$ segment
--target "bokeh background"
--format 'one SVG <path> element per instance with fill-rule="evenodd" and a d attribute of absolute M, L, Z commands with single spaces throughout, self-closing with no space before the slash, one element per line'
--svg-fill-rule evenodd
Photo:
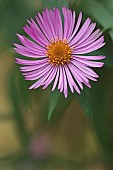
<path fill-rule="evenodd" d="M 113 170 L 113 0 L 36 0 L 0 0 L 0 170 Z M 93 20 L 91 21 L 97 22 L 97 27 L 101 28 L 105 37 L 106 46 L 94 53 L 99 55 L 102 54 L 106 56 L 105 65 L 102 69 L 95 70 L 100 76 L 99 80 L 95 83 L 92 83 L 92 89 L 85 88 L 81 95 L 74 94 L 74 95 L 69 94 L 68 98 L 64 99 L 63 95 L 59 95 L 58 91 L 51 93 L 50 87 L 45 90 L 40 89 L 34 90 L 28 90 L 30 83 L 24 80 L 19 71 L 19 67 L 15 64 L 14 60 L 17 55 L 13 49 L 13 43 L 18 41 L 16 33 L 24 34 L 22 27 L 27 23 L 26 19 L 33 18 L 40 11 L 46 8 L 58 7 L 61 11 L 62 6 L 66 6 L 76 11 L 77 16 L 81 10 L 83 13 L 83 22 L 88 16 Z"/>

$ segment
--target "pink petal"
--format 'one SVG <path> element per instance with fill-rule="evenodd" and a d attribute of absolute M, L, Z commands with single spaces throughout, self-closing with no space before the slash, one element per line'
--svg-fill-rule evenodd
<path fill-rule="evenodd" d="M 49 59 L 36 60 L 26 60 L 18 58 L 15 58 L 15 62 L 22 65 L 27 65 L 28 66 L 32 65 L 41 64 L 49 61 L 47 60 Z"/>
<path fill-rule="evenodd" d="M 71 10 L 68 9 L 67 12 L 68 10 L 68 23 L 67 21 L 68 25 L 68 28 L 69 26 L 66 38 L 68 40 L 72 34 L 74 28 L 75 20 L 75 10 L 72 14 Z"/>
<path fill-rule="evenodd" d="M 45 54 L 46 50 L 46 49 L 35 43 L 31 41 L 24 36 L 17 34 L 18 37 L 20 41 L 23 45 L 29 49 L 33 50 L 34 51 L 38 51 L 43 53 L 44 52 Z"/>
<path fill-rule="evenodd" d="M 85 50 L 84 49 L 80 50 L 82 49 L 78 50 L 75 51 L 75 49 L 73 53 L 76 54 L 86 54 L 90 52 L 92 52 L 104 46 L 106 44 L 104 43 L 100 43 L 102 44 L 98 44 L 92 47 Z"/>
<path fill-rule="evenodd" d="M 99 56 L 85 56 L 77 55 L 73 55 L 74 58 L 78 58 L 82 60 L 82 59 L 89 60 L 100 60 L 106 58 L 106 57 L 101 55 Z"/>
<path fill-rule="evenodd" d="M 90 48 L 95 47 L 95 46 L 100 44 L 104 42 L 104 37 L 103 36 L 101 37 L 97 40 L 92 43 L 91 43 L 88 45 L 86 45 L 82 44 L 75 48 L 74 46 L 74 52 L 81 50 L 82 52 L 82 50 L 86 50 Z"/>
<path fill-rule="evenodd" d="M 74 48 L 81 44 L 90 36 L 94 29 L 96 25 L 96 23 L 92 23 L 87 29 L 86 31 L 79 40 L 78 43 L 77 42 L 74 46 Z"/>
<path fill-rule="evenodd" d="M 31 74 L 26 74 L 25 79 L 28 80 L 34 80 L 38 79 L 43 76 L 47 73 L 49 72 L 49 69 L 50 71 L 53 67 L 50 65 L 42 69 L 38 70 L 37 70 L 33 75 L 31 71 Z"/>
<path fill-rule="evenodd" d="M 43 58 L 47 58 L 46 55 L 38 55 L 32 52 L 25 51 L 21 49 L 15 48 L 14 49 L 15 51 L 20 54 L 27 57 L 34 58 L 41 58 L 39 59 Z"/>
<path fill-rule="evenodd" d="M 59 88 L 61 93 L 63 90 L 63 84 L 64 86 L 63 81 L 63 77 L 62 66 L 60 64 L 59 68 L 60 74 L 59 79 L 58 90 Z"/>
<path fill-rule="evenodd" d="M 91 67 L 101 67 L 105 64 L 102 62 L 97 62 L 89 61 L 82 59 L 83 60 L 76 58 L 77 62 L 78 60 L 79 62 Z"/>
<path fill-rule="evenodd" d="M 64 66 L 66 73 L 68 82 L 72 93 L 74 93 L 74 89 L 78 92 L 80 95 L 80 90 L 79 89 L 75 83 L 68 68 L 67 66 Z M 73 86 L 74 88 L 73 90 Z"/>
<path fill-rule="evenodd" d="M 73 46 L 78 40 L 79 42 L 79 40 L 81 37 L 85 32 L 86 31 L 90 24 L 91 20 L 88 18 L 85 22 L 82 27 L 76 35 L 69 44 L 71 45 L 69 46 Z"/>
<path fill-rule="evenodd" d="M 25 72 L 29 72 L 30 74 L 30 71 L 34 71 L 38 69 L 40 72 L 40 69 L 42 69 L 50 65 L 45 61 L 46 62 L 42 62 L 41 64 L 41 62 L 37 64 L 28 66 L 24 66 L 20 67 L 20 71 Z M 25 75 L 25 74 L 24 73 L 24 75 Z"/>
<path fill-rule="evenodd" d="M 57 73 L 52 89 L 52 91 L 54 91 L 58 82 L 60 71 L 59 72 L 59 68 L 58 66 Z"/>
<path fill-rule="evenodd" d="M 82 18 L 82 12 L 80 12 L 76 25 L 74 30 L 72 34 L 68 40 L 66 41 L 69 43 L 73 37 L 74 37 L 78 30 L 80 26 Z"/>
<path fill-rule="evenodd" d="M 56 75 L 57 69 L 58 68 L 54 68 L 51 73 L 47 80 L 43 83 L 44 87 L 43 85 L 43 89 L 47 88 L 50 83 L 52 82 Z"/>
<path fill-rule="evenodd" d="M 93 77 L 97 77 L 95 78 L 99 77 L 93 70 L 89 68 L 85 65 L 84 65 L 81 63 L 75 60 L 76 61 L 72 61 L 72 63 L 76 66 L 82 71 L 86 74 L 92 76 Z"/>
<path fill-rule="evenodd" d="M 49 71 L 44 74 L 38 81 L 31 86 L 30 85 L 29 89 L 33 89 L 34 87 L 34 89 L 38 88 L 38 87 L 43 85 L 43 83 L 47 78 L 47 76 L 48 78 L 51 73 L 53 68 L 51 67 Z"/>
<path fill-rule="evenodd" d="M 83 88 L 83 86 L 81 82 L 82 82 L 84 81 L 80 81 L 77 74 L 76 73 L 71 67 L 71 64 L 69 68 L 71 73 L 80 87 L 82 90 Z"/>
<path fill-rule="evenodd" d="M 65 70 L 63 66 L 63 75 L 64 87 L 64 93 L 66 99 L 68 94 L 68 93 L 67 80 Z"/>

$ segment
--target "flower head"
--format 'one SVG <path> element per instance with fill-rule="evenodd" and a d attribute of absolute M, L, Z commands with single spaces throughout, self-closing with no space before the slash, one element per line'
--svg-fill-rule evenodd
<path fill-rule="evenodd" d="M 16 58 L 16 63 L 21 64 L 20 70 L 24 76 L 26 80 L 31 80 L 29 81 L 35 80 L 35 83 L 28 89 L 35 89 L 43 85 L 43 89 L 44 89 L 53 82 L 52 91 L 57 87 L 60 91 L 64 93 L 66 98 L 68 94 L 68 85 L 72 93 L 76 90 L 79 94 L 81 89 L 83 89 L 83 83 L 90 88 L 89 80 L 97 81 L 98 75 L 90 67 L 102 67 L 104 63 L 99 61 L 99 62 L 96 61 L 106 58 L 103 56 L 91 56 L 86 54 L 93 51 L 94 51 L 100 48 L 105 45 L 103 36 L 101 36 L 102 32 L 100 32 L 100 29 L 94 30 L 96 26 L 96 23 L 91 23 L 91 21 L 88 17 L 82 26 L 81 22 L 82 18 L 82 13 L 79 14 L 78 19 L 76 19 L 75 11 L 73 12 L 69 9 L 63 7 L 62 11 L 64 18 L 64 24 L 62 21 L 60 13 L 58 8 L 43 11 L 41 16 L 40 12 L 36 17 L 36 23 L 32 18 L 28 22 L 29 26 L 27 25 L 23 28 L 30 38 L 29 39 L 22 35 L 17 34 L 18 37 L 22 45 L 14 44 L 16 46 L 15 51 L 21 55 L 25 56 L 26 59 Z"/>

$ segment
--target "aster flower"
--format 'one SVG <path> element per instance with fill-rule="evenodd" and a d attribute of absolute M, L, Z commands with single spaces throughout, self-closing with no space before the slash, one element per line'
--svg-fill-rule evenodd
<path fill-rule="evenodd" d="M 22 35 L 17 34 L 17 35 L 22 45 L 14 44 L 16 46 L 15 51 L 21 55 L 25 56 L 25 59 L 20 58 L 16 58 L 16 63 L 21 64 L 20 70 L 25 78 L 25 80 L 36 81 L 30 87 L 29 89 L 35 89 L 41 86 L 44 89 L 53 82 L 52 89 L 53 92 L 57 88 L 64 93 L 66 98 L 68 94 L 68 85 L 72 93 L 76 92 L 80 93 L 80 89 L 83 89 L 83 84 L 91 88 L 89 80 L 97 81 L 98 75 L 90 68 L 97 67 L 102 67 L 104 63 L 96 60 L 100 60 L 106 58 L 103 56 L 91 56 L 87 54 L 100 48 L 105 45 L 103 36 L 101 36 L 102 32 L 100 32 L 100 29 L 94 30 L 96 26 L 96 23 L 91 23 L 90 17 L 89 19 L 88 17 L 84 23 L 85 24 L 81 24 L 82 18 L 82 13 L 80 13 L 77 20 L 76 17 L 75 11 L 71 12 L 73 11 L 64 7 L 63 6 L 62 11 L 64 18 L 64 22 L 62 22 L 61 16 L 58 8 L 43 11 L 41 16 L 40 12 L 36 17 L 36 22 L 32 19 L 28 20 L 28 25 L 24 26 L 24 30 L 28 35 L 31 38 L 29 39 Z"/>

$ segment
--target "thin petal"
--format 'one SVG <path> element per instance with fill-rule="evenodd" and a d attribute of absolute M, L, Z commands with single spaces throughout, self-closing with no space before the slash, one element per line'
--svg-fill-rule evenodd
<path fill-rule="evenodd" d="M 60 13 L 57 7 L 54 11 L 55 15 L 56 28 L 58 39 L 62 39 L 63 32 L 62 23 L 62 22 Z"/>
<path fill-rule="evenodd" d="M 97 40 L 92 43 L 91 43 L 87 45 L 82 44 L 77 46 L 76 49 L 74 46 L 74 52 L 79 51 L 77 50 L 82 50 L 80 51 L 85 50 L 86 50 L 90 48 L 95 47 L 95 46 L 103 43 L 104 41 L 104 37 L 103 36 L 101 37 Z"/>
<path fill-rule="evenodd" d="M 89 18 L 85 21 L 85 22 L 82 27 L 73 39 L 69 44 L 71 45 L 69 46 L 73 46 L 78 40 L 79 42 L 79 40 L 85 32 L 89 26 L 91 21 Z"/>
<path fill-rule="evenodd" d="M 31 50 L 31 49 L 21 45 L 14 43 L 13 46 L 14 44 L 16 48 L 21 50 L 33 53 L 37 55 L 44 55 L 47 54 L 43 51 L 37 50 Z"/>
<path fill-rule="evenodd" d="M 47 72 L 53 68 L 51 65 L 48 66 L 42 69 L 34 71 L 36 72 L 34 73 L 30 72 L 32 73 L 27 75 L 25 77 L 26 80 L 34 80 L 38 79 L 43 76 L 47 73 L 49 73 Z"/>
<path fill-rule="evenodd" d="M 49 18 L 47 17 L 49 12 L 48 12 L 47 8 L 46 10 L 42 12 L 43 21 L 47 31 L 48 31 L 48 33 L 50 37 L 51 40 L 53 37 L 52 31 L 50 23 L 51 23 L 51 20 L 48 20 L 51 18 L 47 19 Z"/>
<path fill-rule="evenodd" d="M 75 59 L 81 63 L 85 64 L 86 66 L 95 67 L 102 67 L 104 63 L 102 62 L 97 62 L 91 61 L 87 61 L 83 59 L 82 60 L 77 58 Z"/>
<path fill-rule="evenodd" d="M 69 12 L 68 17 L 68 27 L 69 27 L 66 39 L 68 40 L 72 34 L 73 28 L 74 30 L 75 18 L 75 12 L 72 13 L 71 10 L 68 10 L 68 14 Z"/>
<path fill-rule="evenodd" d="M 83 79 L 83 82 L 84 84 L 86 83 L 86 84 L 89 84 L 89 80 L 98 81 L 94 78 L 93 77 L 85 73 L 85 72 L 82 71 L 82 70 L 78 67 L 78 69 L 77 68 L 75 68 L 75 65 L 73 70 L 75 70 L 79 74 L 79 76 L 81 76 L 82 79 Z M 88 79 L 90 79 L 88 80 Z M 84 83 L 84 82 L 86 82 Z M 78 71 L 77 71 L 78 70 Z"/>
<path fill-rule="evenodd" d="M 76 61 L 72 61 L 72 63 L 78 67 L 81 71 L 88 75 L 92 76 L 93 77 L 97 77 L 95 78 L 99 77 L 93 70 L 89 68 L 85 65 L 84 64 L 79 62 L 75 60 Z"/>
<path fill-rule="evenodd" d="M 28 66 L 33 65 L 40 64 L 44 63 L 48 61 L 48 59 L 36 60 L 26 60 L 18 58 L 15 58 L 15 62 L 22 65 L 27 65 Z"/>
<path fill-rule="evenodd" d="M 67 80 L 65 70 L 63 66 L 63 75 L 64 87 L 64 93 L 66 99 L 68 94 L 68 93 Z"/>
<path fill-rule="evenodd" d="M 43 89 L 47 88 L 48 85 L 52 82 L 55 77 L 57 70 L 57 68 L 54 68 L 51 73 L 47 80 L 42 84 L 44 84 Z"/>
<path fill-rule="evenodd" d="M 35 43 L 26 38 L 26 37 L 19 34 L 17 34 L 18 37 L 21 43 L 26 47 L 34 51 L 38 51 L 44 53 L 42 52 L 46 52 L 46 49 Z"/>
<path fill-rule="evenodd" d="M 66 73 L 68 82 L 72 93 L 74 93 L 74 89 L 80 94 L 80 90 L 79 89 L 75 83 L 69 70 L 67 66 L 64 66 Z M 75 88 L 73 88 L 73 87 L 74 87 Z"/>
<path fill-rule="evenodd" d="M 77 66 L 72 63 L 71 68 L 72 68 L 74 72 L 76 72 L 78 76 L 82 79 L 82 81 L 89 83 L 89 81 L 86 76 L 88 76 L 86 74 L 81 71 L 81 70 L 76 67 Z"/>
<path fill-rule="evenodd" d="M 46 8 L 46 12 L 47 13 L 43 14 L 45 18 L 45 19 L 47 22 L 51 32 L 52 33 L 52 37 L 55 39 L 56 36 L 54 28 L 53 20 L 51 15 L 53 15 L 51 8 L 50 11 L 47 9 Z"/>
<path fill-rule="evenodd" d="M 24 66 L 20 67 L 20 71 L 25 72 L 27 72 L 32 73 L 29 71 L 33 71 L 37 70 L 38 68 L 39 72 L 41 68 L 42 70 L 45 66 L 46 67 L 50 65 L 45 61 L 46 62 L 40 62 L 40 65 L 39 63 L 34 65 L 26 66 Z M 36 72 L 32 72 L 34 73 Z M 25 75 L 25 74 L 24 73 L 24 75 Z"/>
<path fill-rule="evenodd" d="M 32 52 L 25 51 L 17 48 L 14 48 L 15 51 L 20 54 L 27 57 L 34 58 L 41 58 L 39 59 L 44 58 L 48 58 L 44 55 L 37 55 Z"/>
<path fill-rule="evenodd" d="M 43 30 L 41 30 L 34 20 L 31 18 L 31 22 L 30 23 L 29 22 L 30 26 L 34 32 L 37 32 L 35 33 L 39 36 L 37 37 L 41 39 L 39 40 L 43 40 L 41 41 L 44 42 L 44 44 L 50 43 L 49 42 L 47 38 L 43 33 Z"/>
<path fill-rule="evenodd" d="M 49 71 L 44 74 L 38 81 L 31 86 L 30 85 L 29 89 L 33 89 L 34 87 L 34 89 L 38 88 L 38 87 L 43 85 L 44 82 L 47 78 L 47 76 L 48 78 L 51 73 L 53 69 L 52 66 Z"/>
<path fill-rule="evenodd" d="M 80 50 L 82 49 L 74 51 L 73 53 L 76 54 L 86 54 L 90 52 L 92 52 L 104 46 L 106 44 L 104 43 L 100 43 L 102 44 L 98 44 L 92 47 L 85 50 L 84 49 Z"/>
<path fill-rule="evenodd" d="M 70 64 L 70 68 L 73 74 L 73 77 L 75 74 L 75 77 L 76 75 L 75 80 L 77 76 L 78 80 L 78 81 L 84 84 L 90 88 L 91 88 L 91 84 L 90 86 L 89 81 L 86 77 L 87 77 L 87 74 L 83 73 L 80 69 L 76 68 L 76 66 L 74 66 L 74 65 L 70 63 L 69 66 Z M 82 90 L 82 85 L 80 86 L 81 88 Z"/>
<path fill-rule="evenodd" d="M 89 42 L 93 42 L 97 39 L 102 35 L 102 32 L 100 32 L 100 29 L 98 29 L 95 31 L 88 37 L 87 38 L 84 42 L 85 43 Z"/>
<path fill-rule="evenodd" d="M 59 70 L 59 66 L 57 69 L 57 74 L 52 88 L 52 91 L 54 91 L 58 82 L 60 71 Z"/>
<path fill-rule="evenodd" d="M 106 57 L 101 55 L 99 56 L 85 56 L 77 55 L 73 55 L 74 58 L 76 58 L 88 60 L 100 60 L 106 58 Z"/>
<path fill-rule="evenodd" d="M 66 41 L 69 43 L 73 37 L 74 37 L 78 30 L 80 26 L 82 18 L 82 12 L 80 12 L 76 25 L 74 30 L 72 34 L 68 40 Z"/>
<path fill-rule="evenodd" d="M 63 74 L 61 65 L 59 69 L 60 73 L 59 79 L 58 90 L 59 88 L 61 93 L 63 90 L 63 84 L 64 86 L 63 81 Z"/>
<path fill-rule="evenodd" d="M 83 86 L 81 82 L 84 82 L 81 80 L 82 81 L 78 80 L 81 78 L 78 78 L 78 76 L 75 71 L 71 68 L 71 65 L 67 65 L 69 66 L 69 69 L 71 73 L 80 87 L 82 90 L 83 88 Z"/>
<path fill-rule="evenodd" d="M 36 32 L 35 30 L 34 32 L 33 26 L 32 24 L 30 28 L 27 24 L 26 26 L 23 27 L 23 30 L 36 42 L 41 46 L 44 48 L 45 48 L 46 44 L 46 42 L 39 36 L 38 35 Z"/>
<path fill-rule="evenodd" d="M 84 41 L 90 36 L 94 29 L 96 25 L 96 23 L 92 23 L 87 29 L 86 31 L 79 40 L 78 43 L 77 42 L 74 46 L 74 48 L 81 44 L 83 44 Z"/>
<path fill-rule="evenodd" d="M 83 43 L 80 43 L 84 46 L 88 45 L 86 46 L 88 46 L 94 42 L 101 36 L 102 32 L 98 33 L 97 35 L 93 36 L 93 32 Z M 76 47 L 75 45 L 74 47 Z"/>
<path fill-rule="evenodd" d="M 50 8 L 50 12 L 51 20 L 53 25 L 54 33 L 54 37 L 52 38 L 56 39 L 57 35 L 57 32 L 55 19 L 55 15 L 54 10 L 53 12 Z"/>
<path fill-rule="evenodd" d="M 48 39 L 49 41 L 50 42 L 52 38 L 51 33 L 47 28 L 48 28 L 47 24 L 45 23 L 43 18 L 39 12 L 37 16 L 35 16 L 35 17 L 37 21 L 37 22 L 41 29 Z"/>
<path fill-rule="evenodd" d="M 31 53 L 37 56 L 45 56 L 46 54 L 46 53 L 38 51 L 32 50 L 23 46 L 18 44 L 13 44 L 18 48 L 14 48 L 19 50 L 25 52 L 32 54 Z"/>
<path fill-rule="evenodd" d="M 67 14 L 67 10 L 64 6 L 62 9 L 62 11 L 64 18 L 64 32 L 63 39 L 66 39 L 67 34 L 68 30 L 68 21 Z"/>
<path fill-rule="evenodd" d="M 63 6 L 62 13 L 63 11 L 64 21 L 64 34 L 63 39 L 68 39 L 71 35 L 74 27 L 75 19 L 75 12 L 73 12 L 73 16 L 71 10 L 67 9 L 64 7 Z"/>

